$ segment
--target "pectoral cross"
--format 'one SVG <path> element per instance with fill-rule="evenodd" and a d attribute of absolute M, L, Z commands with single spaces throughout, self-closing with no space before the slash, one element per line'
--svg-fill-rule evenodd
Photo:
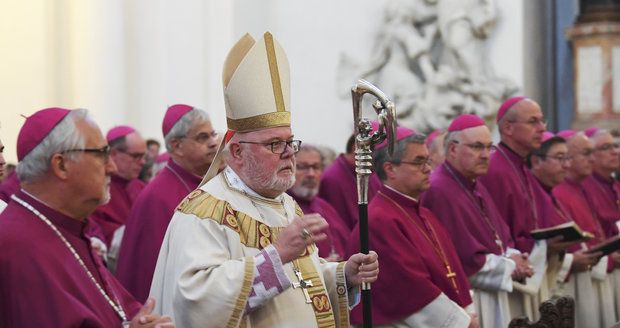
<path fill-rule="evenodd" d="M 291 284 L 294 289 L 298 288 L 302 288 L 306 301 L 309 305 L 312 301 L 309 294 L 307 290 L 308 288 L 313 286 L 312 281 L 310 280 L 304 280 L 302 274 L 299 270 L 295 268 L 293 270 L 299 282 L 292 282 Z"/>
<path fill-rule="evenodd" d="M 456 292 L 458 293 L 458 287 L 456 281 L 456 273 L 452 271 L 450 265 L 446 265 L 447 272 L 446 277 L 451 280 L 453 286 Z"/>

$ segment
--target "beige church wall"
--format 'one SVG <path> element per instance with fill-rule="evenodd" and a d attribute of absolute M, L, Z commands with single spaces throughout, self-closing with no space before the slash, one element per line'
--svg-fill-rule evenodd
<path fill-rule="evenodd" d="M 140 0 L 72 1 L 67 0 L 33 1 L 0 0 L 3 9 L 0 13 L 0 73 L 0 137 L 6 146 L 7 160 L 15 162 L 15 141 L 23 120 L 19 115 L 28 115 L 41 108 L 52 106 L 88 108 L 104 131 L 117 124 L 130 124 L 139 129 L 145 137 L 154 137 L 161 140 L 161 122 L 166 106 L 180 102 L 190 104 L 209 111 L 218 130 L 225 129 L 225 117 L 221 87 L 221 66 L 228 50 L 245 31 L 259 38 L 263 31 L 270 30 L 286 49 L 291 66 L 293 125 L 295 135 L 306 142 L 327 145 L 341 152 L 352 127 L 351 99 L 340 95 L 346 92 L 337 82 L 339 56 L 343 53 L 352 54 L 361 58 L 369 57 L 373 50 L 373 40 L 382 21 L 384 1 L 360 0 L 303 2 L 279 0 L 260 1 L 254 0 L 208 1 L 199 0 L 167 1 Z M 536 65 L 528 62 L 532 47 L 540 45 L 539 34 L 525 32 L 525 13 L 536 0 L 518 1 L 496 1 L 499 14 L 498 25 L 489 42 L 489 58 L 497 73 L 509 77 L 526 91 L 534 92 Z"/>

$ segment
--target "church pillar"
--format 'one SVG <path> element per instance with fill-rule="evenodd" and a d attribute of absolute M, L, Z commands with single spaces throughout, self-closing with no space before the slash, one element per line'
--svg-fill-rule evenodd
<path fill-rule="evenodd" d="M 580 0 L 580 7 L 581 12 L 573 26 L 566 31 L 566 35 L 572 42 L 575 74 L 574 78 L 575 94 L 575 118 L 573 122 L 573 128 L 580 129 L 592 126 L 607 128 L 616 128 L 620 122 L 620 1 L 614 0 Z"/>

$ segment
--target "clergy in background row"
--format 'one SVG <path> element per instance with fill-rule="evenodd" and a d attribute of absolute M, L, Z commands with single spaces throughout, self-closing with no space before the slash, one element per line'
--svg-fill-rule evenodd
<path fill-rule="evenodd" d="M 620 218 L 620 183 L 612 178 L 612 173 L 620 168 L 620 148 L 609 131 L 595 128 L 591 131 L 589 140 L 592 143 L 593 151 L 592 175 L 584 180 L 583 185 L 591 203 L 608 237 L 614 236 L 618 234 L 618 229 L 616 223 Z"/>
<path fill-rule="evenodd" d="M 144 140 L 134 128 L 127 126 L 116 126 L 108 131 L 106 138 L 111 149 L 110 155 L 118 168 L 112 175 L 110 189 L 110 201 L 106 204 L 98 207 L 96 211 L 91 215 L 91 219 L 100 227 L 107 246 L 110 247 L 115 236 L 115 232 L 126 223 L 132 206 L 139 193 L 144 188 L 145 183 L 137 178 L 145 162 L 146 148 L 146 144 Z M 120 244 L 122 236 L 122 234 L 118 234 L 116 244 Z"/>
<path fill-rule="evenodd" d="M 305 214 L 317 213 L 325 219 L 329 225 L 329 229 L 325 232 L 327 236 L 326 240 L 316 243 L 319 251 L 319 256 L 329 261 L 342 261 L 345 257 L 345 244 L 348 238 L 350 232 L 343 220 L 339 216 L 337 211 L 327 202 L 318 196 L 321 174 L 323 170 L 323 157 L 319 149 L 311 145 L 302 144 L 299 152 L 295 155 L 296 163 L 295 184 L 287 191 L 295 200 Z"/>
<path fill-rule="evenodd" d="M 433 170 L 444 162 L 445 158 L 445 154 L 444 141 L 446 134 L 446 132 L 442 130 L 435 130 L 428 135 L 426 141 L 426 145 L 429 150 L 429 158 L 430 156 L 432 170 Z"/>
<path fill-rule="evenodd" d="M 487 173 L 492 145 L 491 134 L 484 121 L 476 115 L 464 114 L 454 119 L 448 128 L 445 144 L 446 161 L 434 170 L 431 176 L 430 189 L 423 194 L 421 205 L 431 210 L 441 222 L 449 233 L 474 292 L 474 302 L 482 328 L 507 327 L 512 317 L 509 310 L 508 293 L 513 291 L 512 279 L 519 281 L 533 274 L 526 255 L 515 249 L 508 227 L 501 216 L 486 188 L 477 179 Z"/>
<path fill-rule="evenodd" d="M 374 282 L 378 274 L 377 254 L 355 254 L 343 263 L 327 262 L 319 258 L 315 243 L 326 239 L 327 222 L 317 214 L 305 215 L 286 192 L 295 183 L 295 156 L 301 141 L 295 140 L 291 128 L 289 68 L 285 52 L 269 32 L 256 41 L 247 33 L 231 49 L 224 64 L 223 81 L 228 131 L 235 131 L 231 138 L 224 138 L 219 150 L 226 146 L 226 168 L 217 175 L 220 150 L 205 179 L 206 183 L 186 197 L 178 207 L 170 223 L 162 244 L 150 292 L 163 300 L 160 307 L 163 313 L 171 315 L 180 327 L 347 327 L 349 307 L 355 305 L 361 281 Z"/>
<path fill-rule="evenodd" d="M 397 140 L 393 155 L 389 156 L 386 142 L 378 145 L 373 153 L 374 168 L 384 185 L 369 204 L 368 211 L 371 248 L 381 255 L 382 268 L 381 274 L 371 290 L 373 302 L 372 316 L 374 327 L 478 327 L 470 292 L 470 286 L 450 236 L 432 212 L 419 204 L 418 197 L 429 188 L 430 162 L 424 136 L 400 126 L 397 130 Z M 359 224 L 352 233 L 348 246 L 350 250 L 356 250 L 359 244 Z M 354 324 L 362 324 L 361 308 L 353 309 L 351 320 Z"/>
<path fill-rule="evenodd" d="M 533 266 L 534 275 L 526 280 L 526 285 L 515 284 L 517 291 L 510 294 L 511 310 L 512 317 L 526 315 L 533 320 L 537 320 L 538 312 L 539 294 L 542 290 L 542 298 L 547 299 L 546 287 L 541 285 L 545 282 L 543 278 L 546 270 L 547 242 L 543 241 L 536 242 L 530 235 L 530 231 L 547 226 L 539 207 L 542 191 L 526 164 L 526 156 L 532 151 L 540 147 L 546 124 L 540 106 L 534 101 L 525 97 L 512 97 L 504 102 L 498 111 L 496 119 L 498 125 L 501 141 L 491 156 L 488 173 L 478 179 L 488 190 L 500 214 L 507 223 L 516 248 L 523 253 L 529 253 L 529 260 Z"/>
<path fill-rule="evenodd" d="M 346 153 L 340 154 L 330 166 L 325 169 L 321 178 L 321 182 L 319 192 L 319 196 L 328 202 L 337 210 L 339 215 L 344 221 L 349 230 L 352 230 L 357 223 L 359 219 L 357 200 L 357 188 L 355 170 L 355 137 L 353 134 L 348 140 L 346 144 Z M 368 195 L 368 200 L 371 201 L 375 194 L 382 184 L 374 172 L 369 176 Z"/>
<path fill-rule="evenodd" d="M 183 104 L 178 104 L 169 107 L 163 120 L 162 129 L 166 147 L 170 158 L 162 170 L 146 187 L 137 198 L 127 222 L 120 251 L 116 276 L 132 295 L 139 301 L 145 301 L 148 296 L 158 254 L 168 225 L 176 207 L 184 197 L 196 188 L 206 173 L 215 155 L 217 145 L 216 141 L 217 137 L 208 115 L 205 111 Z"/>
<path fill-rule="evenodd" d="M 3 327 L 119 327 L 126 322 L 129 327 L 147 327 L 159 322 L 164 327 L 172 327 L 170 319 L 151 314 L 154 305 L 152 299 L 142 308 L 111 274 L 90 246 L 89 238 L 83 234 L 87 229 L 89 214 L 109 199 L 110 174 L 115 170 L 115 164 L 109 157 L 109 148 L 100 130 L 84 110 L 69 110 L 58 108 L 49 108 L 37 112 L 28 118 L 21 129 L 17 140 L 18 174 L 24 188 L 16 192 L 5 210 L 0 216 L 0 272 L 0 316 Z"/>
<path fill-rule="evenodd" d="M 591 176 L 584 180 L 583 186 L 589 201 L 595 212 L 596 216 L 600 221 L 607 237 L 612 237 L 618 234 L 617 222 L 620 220 L 620 182 L 612 178 L 612 173 L 620 169 L 620 147 L 609 131 L 597 128 L 592 128 L 585 131 L 590 135 L 590 139 L 593 149 L 593 171 Z M 620 321 L 620 269 L 615 269 L 612 273 L 612 283 L 614 287 L 615 307 L 616 318 Z M 620 267 L 620 253 L 616 252 L 610 254 L 614 269 Z"/>
<path fill-rule="evenodd" d="M 592 156 L 593 148 L 588 139 L 583 133 L 577 133 L 570 131 L 563 131 L 557 134 L 566 137 L 568 148 L 568 155 L 571 159 L 566 179 L 553 189 L 553 194 L 562 207 L 573 220 L 578 224 L 581 229 L 594 235 L 593 239 L 580 245 L 580 249 L 584 250 L 605 240 L 605 233 L 591 205 L 588 201 L 582 182 L 592 174 Z M 575 315 L 577 327 L 611 327 L 616 321 L 612 290 L 607 270 L 609 266 L 613 267 L 613 261 L 606 256 L 600 258 L 600 254 L 596 254 L 597 256 L 593 263 L 589 263 L 586 269 L 578 265 L 571 267 L 573 274 L 561 287 L 567 295 L 574 296 L 576 300 Z M 574 257 L 578 250 L 573 253 L 573 262 Z"/>
<path fill-rule="evenodd" d="M 0 178 L 4 178 L 5 172 L 5 168 L 6 162 L 4 156 L 4 151 L 5 147 L 1 140 L 0 141 Z M 1 213 L 6 205 L 6 202 L 2 199 L 0 199 L 0 213 Z"/>
<path fill-rule="evenodd" d="M 570 140 L 574 132 L 567 133 L 564 131 L 556 136 L 546 131 L 540 148 L 532 152 L 528 158 L 533 173 L 554 205 L 553 209 L 556 213 L 554 225 L 574 221 L 585 231 L 592 232 L 591 226 L 594 222 L 590 213 L 578 213 L 573 210 L 585 201 L 580 190 L 572 190 L 567 193 L 573 196 L 573 200 L 568 205 L 556 196 L 560 189 L 564 194 L 567 179 L 573 179 L 583 167 L 584 158 L 576 157 L 575 149 L 569 150 L 564 136 Z M 600 257 L 601 253 L 587 253 L 587 243 L 578 241 L 572 245 L 561 254 L 549 254 L 548 259 L 547 279 L 552 294 L 561 296 L 566 295 L 571 296 L 575 301 L 575 321 L 576 327 L 598 327 L 600 322 L 598 294 L 593 285 L 590 271 L 591 267 L 597 263 Z M 575 166 L 571 165 L 574 160 Z"/>

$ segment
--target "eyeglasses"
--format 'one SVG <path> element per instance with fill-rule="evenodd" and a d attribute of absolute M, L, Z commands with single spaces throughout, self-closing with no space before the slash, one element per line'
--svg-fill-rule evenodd
<path fill-rule="evenodd" d="M 494 147 L 495 146 L 491 143 L 487 144 L 486 145 L 480 142 L 475 142 L 477 143 L 465 143 L 462 145 L 466 146 L 474 151 L 474 152 L 479 153 L 485 150 L 490 152 Z M 453 140 L 454 143 L 459 144 L 459 141 L 455 140 Z"/>
<path fill-rule="evenodd" d="M 532 118 L 530 119 L 525 121 L 513 120 L 509 122 L 526 124 L 528 125 L 533 126 L 543 125 L 541 126 L 545 127 L 547 126 L 547 122 L 543 119 L 536 118 Z"/>
<path fill-rule="evenodd" d="M 315 172 L 322 171 L 323 167 L 322 164 L 319 163 L 311 165 L 309 164 L 298 163 L 295 168 L 299 171 L 310 171 L 310 169 L 313 169 Z"/>
<path fill-rule="evenodd" d="M 107 145 L 101 148 L 91 148 L 75 149 L 71 149 L 60 152 L 63 154 L 66 153 L 76 152 L 91 153 L 95 155 L 96 156 L 103 158 L 106 163 L 108 162 L 110 155 L 110 147 L 111 146 Z"/>
<path fill-rule="evenodd" d="M 616 149 L 616 150 L 620 148 L 620 144 L 616 143 L 607 143 L 597 147 L 596 146 L 596 151 L 606 151 L 614 149 Z"/>
<path fill-rule="evenodd" d="M 302 140 L 287 140 L 289 141 L 282 140 L 277 141 L 269 142 L 261 142 L 241 141 L 237 142 L 241 144 L 243 143 L 248 144 L 256 144 L 266 146 L 270 146 L 272 153 L 277 154 L 281 154 L 285 152 L 287 146 L 289 146 L 295 154 L 299 151 Z"/>
<path fill-rule="evenodd" d="M 572 161 L 572 157 L 568 156 L 560 155 L 557 155 L 553 156 L 542 156 L 542 158 L 552 159 L 556 160 L 562 164 Z"/>
<path fill-rule="evenodd" d="M 209 133 L 206 132 L 197 134 L 197 135 L 192 137 L 188 136 L 183 136 L 180 138 L 188 138 L 193 140 L 197 142 L 198 143 L 203 144 L 207 143 L 210 139 L 216 138 L 219 134 L 215 131 Z"/>
<path fill-rule="evenodd" d="M 418 168 L 422 168 L 425 166 L 431 166 L 432 161 L 430 157 L 424 157 L 426 158 L 421 158 L 411 161 L 395 161 L 392 163 L 397 164 L 406 164 L 411 165 Z"/>
<path fill-rule="evenodd" d="M 578 155 L 584 156 L 585 157 L 589 157 L 593 155 L 594 151 L 594 149 L 588 148 L 578 153 Z"/>
<path fill-rule="evenodd" d="M 123 150 L 119 150 L 119 152 L 123 153 L 129 156 L 135 161 L 139 161 L 145 159 L 146 159 L 147 154 L 146 153 L 128 152 Z"/>

